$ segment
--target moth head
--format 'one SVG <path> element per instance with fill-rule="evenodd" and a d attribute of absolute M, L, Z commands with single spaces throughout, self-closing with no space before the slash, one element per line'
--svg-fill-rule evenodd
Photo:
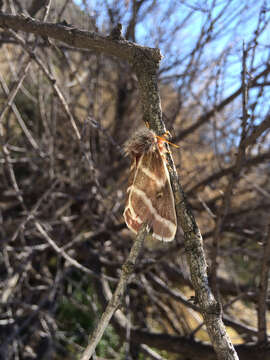
<path fill-rule="evenodd" d="M 125 154 L 133 157 L 137 157 L 141 155 L 146 152 L 153 151 L 155 151 L 157 146 L 157 140 L 156 136 L 154 132 L 146 128 L 143 128 L 134 133 L 134 134 L 130 139 L 125 145 Z"/>

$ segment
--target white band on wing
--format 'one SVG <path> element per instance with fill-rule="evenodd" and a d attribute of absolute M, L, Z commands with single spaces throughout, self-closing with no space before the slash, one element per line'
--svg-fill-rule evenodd
<path fill-rule="evenodd" d="M 147 206 L 150 211 L 156 219 L 156 220 L 165 224 L 173 234 L 176 230 L 176 225 L 172 222 L 170 220 L 166 219 L 159 215 L 155 208 L 153 206 L 151 201 L 142 190 L 138 189 L 133 185 L 131 190 L 131 194 L 133 192 L 139 196 L 144 202 Z M 132 208 L 132 215 L 134 214 L 134 210 Z M 130 203 L 128 207 L 132 207 Z"/>

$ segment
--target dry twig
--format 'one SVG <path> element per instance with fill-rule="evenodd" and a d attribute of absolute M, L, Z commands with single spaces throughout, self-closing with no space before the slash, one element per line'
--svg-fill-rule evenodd
<path fill-rule="evenodd" d="M 260 279 L 259 287 L 258 306 L 258 343 L 262 345 L 262 344 L 266 344 L 268 340 L 267 331 L 266 313 L 267 307 L 268 289 L 269 273 L 270 263 L 269 258 L 270 260 L 270 225 L 269 223 L 267 230 L 263 247 L 263 258 L 261 266 Z"/>
<path fill-rule="evenodd" d="M 93 333 L 90 337 L 90 340 L 80 360 L 89 360 L 93 354 L 97 345 L 99 342 L 113 315 L 122 302 L 125 290 L 130 277 L 134 271 L 136 261 L 142 248 L 144 240 L 147 235 L 149 231 L 146 226 L 142 226 L 141 230 L 138 233 L 131 249 L 128 257 L 122 267 L 121 275 L 119 281 L 115 290 Z"/>

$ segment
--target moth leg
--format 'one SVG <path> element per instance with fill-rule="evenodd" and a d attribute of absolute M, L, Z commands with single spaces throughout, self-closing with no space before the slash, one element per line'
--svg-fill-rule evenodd
<path fill-rule="evenodd" d="M 165 130 L 167 131 L 162 135 L 166 140 L 171 140 L 172 138 L 172 136 L 169 130 Z"/>
<path fill-rule="evenodd" d="M 171 145 L 176 148 L 179 148 L 180 146 L 173 143 L 169 141 L 172 137 L 171 133 L 167 130 L 166 131 L 162 136 L 154 135 L 156 136 L 158 145 L 161 151 L 164 147 L 164 143 L 166 143 Z"/>

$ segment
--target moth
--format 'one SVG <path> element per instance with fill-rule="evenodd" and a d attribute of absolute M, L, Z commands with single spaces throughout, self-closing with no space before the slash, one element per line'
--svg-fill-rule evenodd
<path fill-rule="evenodd" d="M 152 238 L 166 242 L 174 240 L 177 227 L 177 223 L 174 198 L 169 175 L 166 164 L 166 154 L 167 150 L 165 146 L 166 139 L 158 136 L 151 130 L 145 128 L 136 132 L 128 142 L 125 147 L 125 153 L 131 157 L 131 161 L 130 174 L 128 182 L 126 206 L 124 212 L 124 217 L 126 224 L 131 231 L 137 233 L 143 223 L 147 223 L 152 230 Z"/>

